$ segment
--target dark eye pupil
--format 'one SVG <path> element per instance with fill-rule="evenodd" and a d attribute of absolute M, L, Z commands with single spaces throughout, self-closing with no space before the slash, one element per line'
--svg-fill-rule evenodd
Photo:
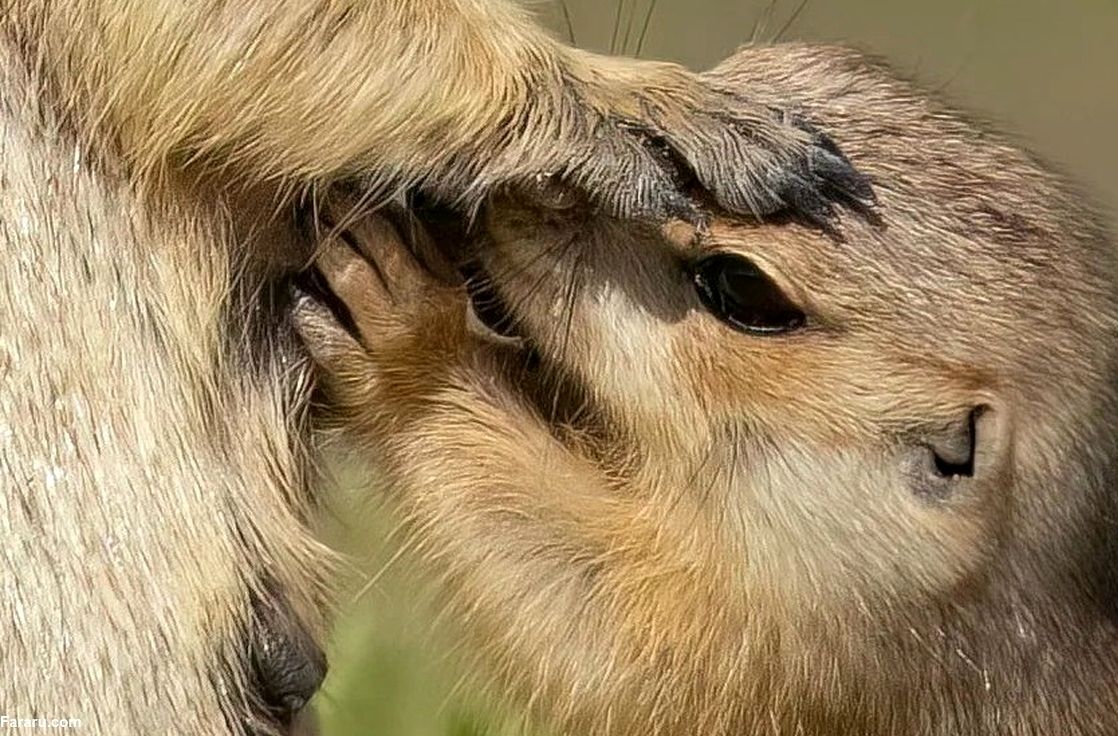
<path fill-rule="evenodd" d="M 703 258 L 692 266 L 693 281 L 700 300 L 711 314 L 739 331 L 768 334 L 785 332 L 801 327 L 806 319 L 803 312 L 787 298 L 778 286 L 752 262 L 745 258 L 732 254 L 717 254 Z"/>

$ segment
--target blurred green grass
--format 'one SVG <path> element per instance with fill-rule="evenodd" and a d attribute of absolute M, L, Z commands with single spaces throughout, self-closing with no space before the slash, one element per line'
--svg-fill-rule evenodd
<path fill-rule="evenodd" d="M 336 633 L 329 653 L 331 672 L 318 705 L 324 734 L 391 734 L 395 736 L 484 736 L 502 733 L 500 720 L 466 694 L 455 691 L 455 678 L 449 674 L 453 667 L 444 662 L 424 630 L 431 618 L 426 610 L 418 609 L 401 600 L 409 594 L 403 580 L 391 580 L 372 597 L 354 606 Z"/>
<path fill-rule="evenodd" d="M 318 523 L 322 540 L 343 554 L 352 566 L 344 575 L 338 621 L 328 646 L 329 674 L 314 703 L 324 736 L 520 736 L 528 731 L 523 722 L 488 698 L 453 654 L 455 648 L 450 632 L 435 624 L 438 612 L 433 589 L 406 555 L 400 555 L 391 514 L 377 505 L 369 484 L 356 478 L 361 471 L 340 460 L 334 468 L 336 486 L 323 495 L 336 501 L 335 509 L 327 509 Z"/>

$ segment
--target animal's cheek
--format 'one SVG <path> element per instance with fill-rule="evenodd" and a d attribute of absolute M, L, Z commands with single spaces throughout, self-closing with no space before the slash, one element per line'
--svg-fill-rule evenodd
<path fill-rule="evenodd" d="M 873 447 L 797 443 L 784 439 L 745 449 L 738 492 L 731 498 L 733 533 L 748 552 L 750 584 L 778 590 L 790 605 L 807 600 L 832 610 L 872 604 L 880 608 L 901 610 L 949 598 L 961 590 L 979 586 L 997 553 L 1002 519 L 992 498 L 981 493 L 932 506 L 909 494 L 903 475 L 886 454 Z"/>
<path fill-rule="evenodd" d="M 592 295 L 585 309 L 575 316 L 576 328 L 553 354 L 567 363 L 597 400 L 616 409 L 618 414 L 636 422 L 651 421 L 662 425 L 666 416 L 676 416 L 697 404 L 688 375 L 691 369 L 685 343 L 675 339 L 680 327 L 645 309 L 617 290 L 604 289 Z"/>
<path fill-rule="evenodd" d="M 735 486 L 727 500 L 732 507 L 733 536 L 750 560 L 750 573 L 764 576 L 755 583 L 787 592 L 790 601 L 832 596 L 839 601 L 878 596 L 903 601 L 942 595 L 981 576 L 995 553 L 1006 518 L 1004 493 L 1011 481 L 1003 476 L 965 479 L 959 494 L 933 503 L 914 493 L 895 428 L 937 417 L 949 406 L 964 407 L 974 398 L 970 389 L 946 374 L 904 370 L 887 353 L 836 348 L 820 340 L 721 335 L 698 321 L 675 341 L 674 355 L 682 367 L 676 376 L 700 402 L 707 423 L 732 426 L 737 462 Z"/>
<path fill-rule="evenodd" d="M 694 312 L 673 329 L 668 349 L 674 367 L 671 376 L 678 390 L 694 396 L 707 414 L 724 419 L 742 418 L 753 420 L 769 417 L 778 422 L 805 421 L 824 412 L 843 414 L 822 388 L 831 381 L 831 367 L 817 348 L 797 336 L 767 336 L 745 335 L 729 329 L 705 313 Z"/>

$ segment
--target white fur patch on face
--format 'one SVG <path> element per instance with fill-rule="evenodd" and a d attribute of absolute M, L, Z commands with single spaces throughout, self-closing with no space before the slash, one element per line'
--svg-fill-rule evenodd
<path fill-rule="evenodd" d="M 901 472 L 887 451 L 869 447 L 844 448 L 814 444 L 785 437 L 743 448 L 726 520 L 734 529 L 734 537 L 745 541 L 757 580 L 779 580 L 790 601 L 807 597 L 837 601 L 878 598 L 910 599 L 914 596 L 939 594 L 976 574 L 986 562 L 991 519 L 972 504 L 932 508 L 913 499 Z"/>
<path fill-rule="evenodd" d="M 583 368 L 584 378 L 606 400 L 624 405 L 626 409 L 652 413 L 667 412 L 678 406 L 684 386 L 677 378 L 680 366 L 669 337 L 669 326 L 630 299 L 620 290 L 603 286 L 588 295 L 585 322 L 585 331 L 582 340 L 587 359 Z"/>

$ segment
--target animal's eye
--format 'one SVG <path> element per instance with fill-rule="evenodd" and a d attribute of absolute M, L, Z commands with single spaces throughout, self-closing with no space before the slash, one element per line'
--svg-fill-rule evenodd
<path fill-rule="evenodd" d="M 711 314 L 737 330 L 757 334 L 775 334 L 797 329 L 805 323 L 805 314 L 791 302 L 774 282 L 750 260 L 734 254 L 720 253 L 701 258 L 690 266 L 692 280 L 701 301 Z"/>

